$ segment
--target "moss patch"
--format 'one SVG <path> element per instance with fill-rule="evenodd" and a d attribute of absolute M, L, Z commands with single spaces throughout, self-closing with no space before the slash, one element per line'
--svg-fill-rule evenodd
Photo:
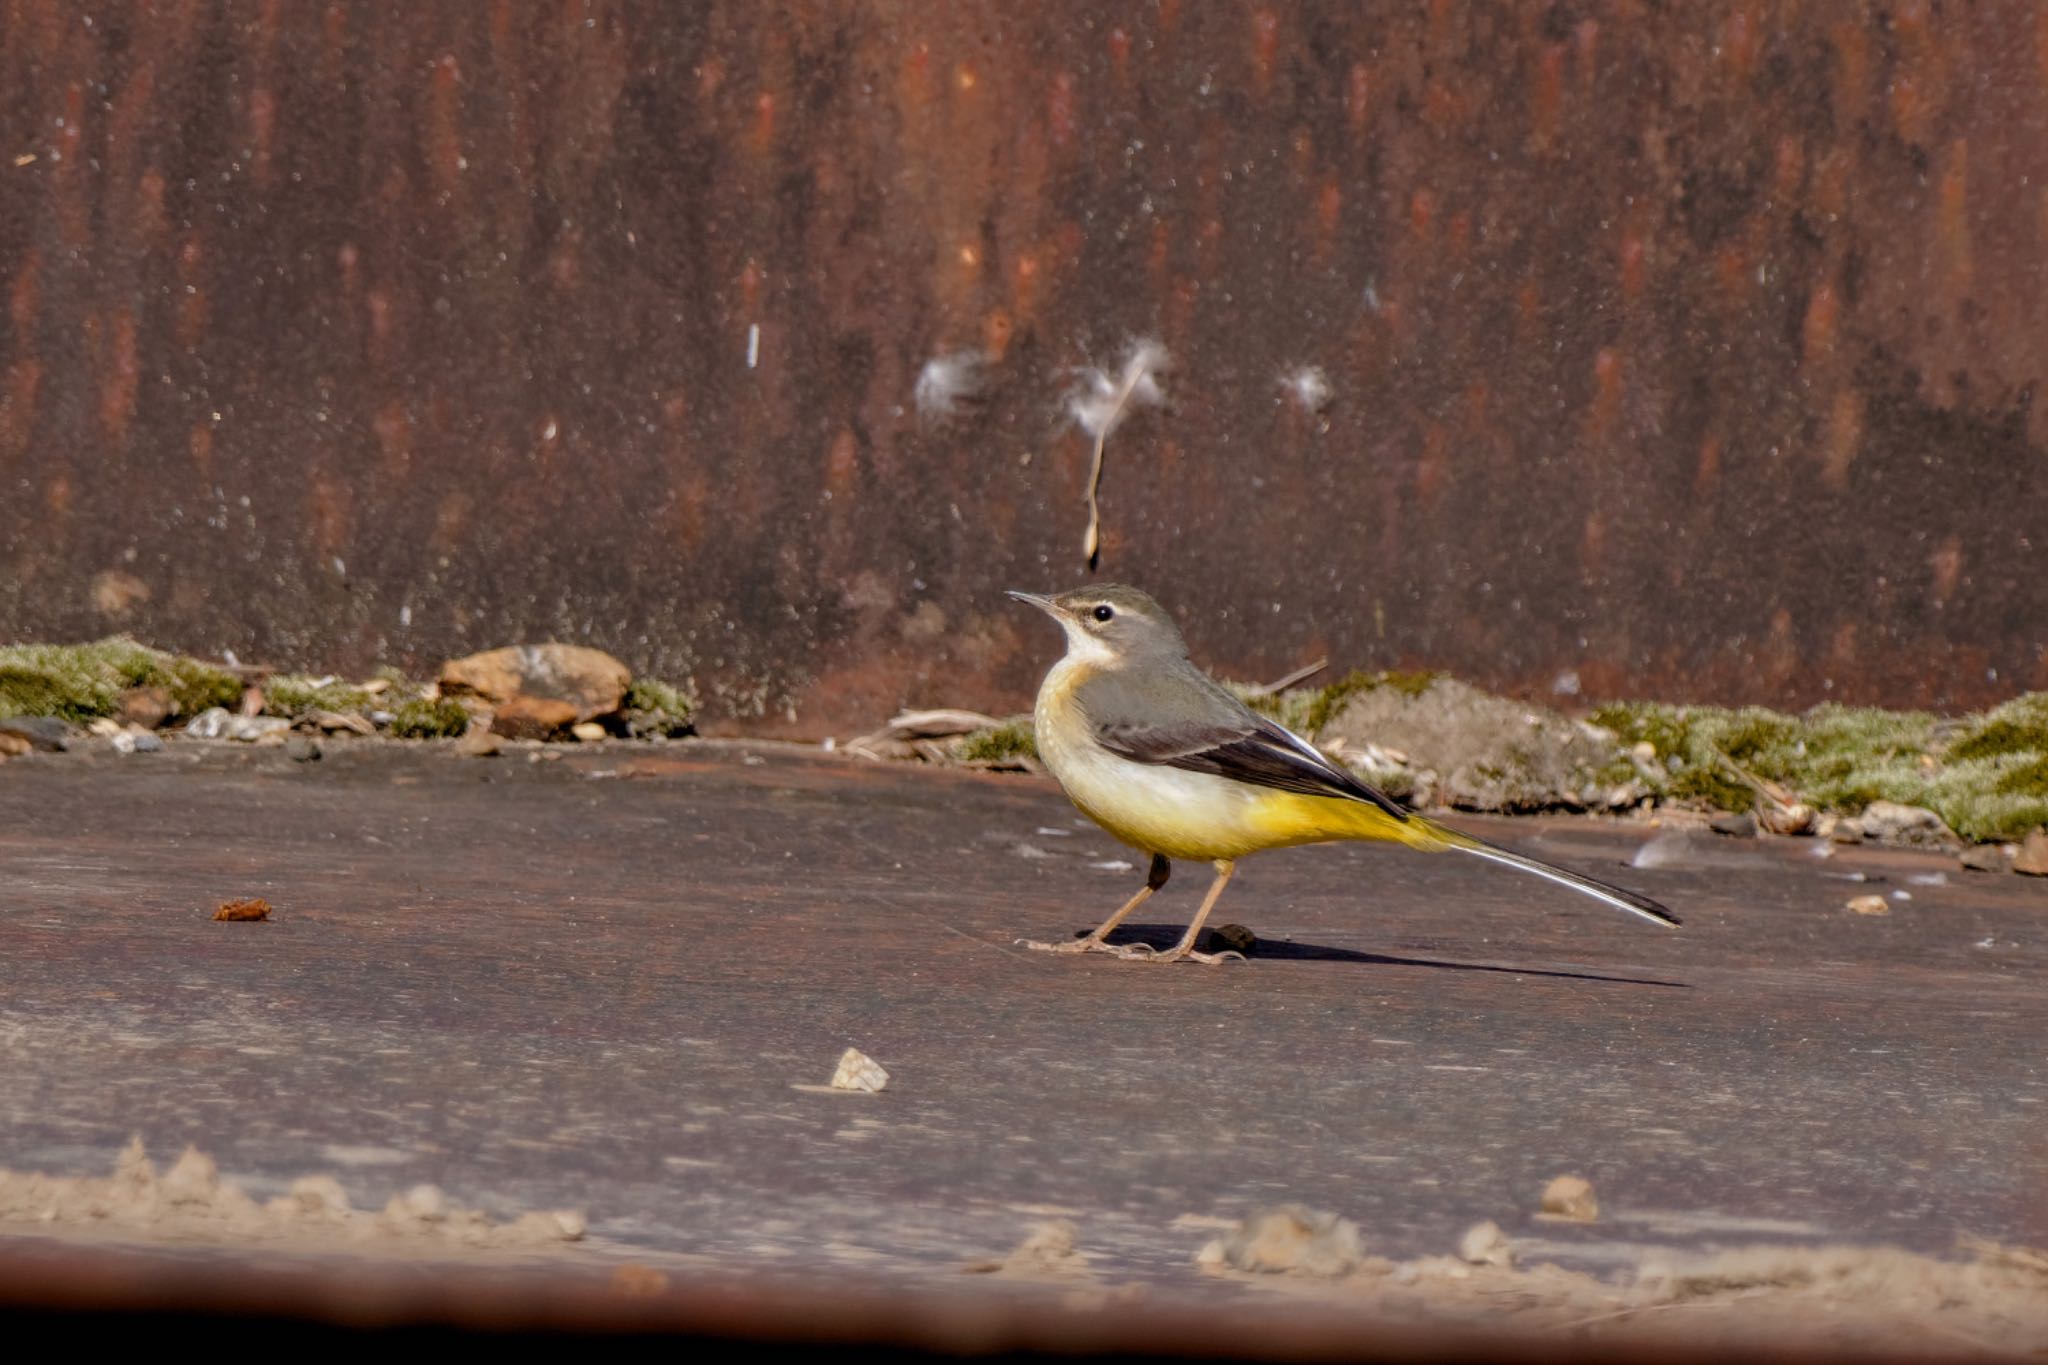
<path fill-rule="evenodd" d="M 685 690 L 655 678 L 636 678 L 629 686 L 622 706 L 622 716 L 630 732 L 636 735 L 656 735 L 675 737 L 692 733 L 695 699 Z"/>
<path fill-rule="evenodd" d="M 449 698 L 416 698 L 402 704 L 395 713 L 390 733 L 397 738 L 435 738 L 460 736 L 466 731 L 470 722 L 469 712 L 461 703 Z"/>
<path fill-rule="evenodd" d="M 275 675 L 263 683 L 266 709 L 275 714 L 301 714 L 315 711 L 356 712 L 371 710 L 380 700 L 358 686 L 336 680 L 300 675 Z"/>
<path fill-rule="evenodd" d="M 1019 720 L 976 731 L 964 737 L 959 746 L 958 758 L 970 762 L 999 762 L 1021 758 L 1036 758 L 1035 736 L 1030 723 Z"/>
<path fill-rule="evenodd" d="M 0 646 L 0 715 L 49 715 L 80 723 L 116 713 L 122 691 L 137 686 L 161 686 L 170 694 L 178 715 L 192 715 L 213 706 L 233 706 L 240 698 L 244 685 L 235 673 L 203 661 L 153 650 L 125 636 L 85 644 Z"/>

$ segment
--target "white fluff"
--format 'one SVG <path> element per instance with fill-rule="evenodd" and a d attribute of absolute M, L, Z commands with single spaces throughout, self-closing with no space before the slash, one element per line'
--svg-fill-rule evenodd
<path fill-rule="evenodd" d="M 1333 389 L 1324 371 L 1318 366 L 1304 365 L 1283 373 L 1278 380 L 1279 385 L 1288 397 L 1304 412 L 1312 415 L 1322 413 L 1329 405 L 1333 396 Z"/>
<path fill-rule="evenodd" d="M 1150 338 L 1139 338 L 1129 345 L 1122 367 L 1114 377 L 1097 366 L 1080 369 L 1078 382 L 1067 397 L 1066 408 L 1069 417 L 1085 432 L 1099 442 L 1106 441 L 1134 409 L 1141 407 L 1161 407 L 1166 401 L 1160 378 L 1170 367 L 1170 356 L 1163 344 Z"/>
<path fill-rule="evenodd" d="M 914 387 L 914 401 L 919 415 L 928 422 L 939 422 L 955 417 L 984 395 L 986 387 L 986 358 L 981 351 L 962 350 L 930 358 L 921 369 Z"/>

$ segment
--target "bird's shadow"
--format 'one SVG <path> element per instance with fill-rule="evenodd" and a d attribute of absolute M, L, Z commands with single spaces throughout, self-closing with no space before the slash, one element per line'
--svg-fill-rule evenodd
<path fill-rule="evenodd" d="M 1374 953 L 1309 942 L 1258 938 L 1247 957 L 1263 961 L 1319 961 L 1354 963 L 1364 965 L 1417 967 L 1439 970 L 1490 973 L 1678 989 L 1695 989 L 1690 983 L 1596 973 L 1452 961 Z M 1110 943 L 1142 943 L 1162 952 L 1178 943 L 1185 926 L 1158 924 L 1132 924 L 1123 926 L 1111 935 Z M 1234 947 L 1229 941 L 1219 938 L 1216 930 L 1205 930 L 1196 947 L 1208 953 Z M 1088 931 L 1076 930 L 1076 938 Z"/>

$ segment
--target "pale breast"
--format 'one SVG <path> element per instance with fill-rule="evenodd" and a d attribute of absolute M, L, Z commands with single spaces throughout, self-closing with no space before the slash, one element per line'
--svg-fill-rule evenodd
<path fill-rule="evenodd" d="M 1076 806 L 1119 839 L 1142 850 L 1185 859 L 1235 858 L 1264 845 L 1253 823 L 1259 791 L 1212 774 L 1133 762 L 1109 752 L 1094 741 L 1089 720 L 1072 701 L 1072 690 L 1086 674 L 1065 659 L 1047 675 L 1033 713 L 1039 756 Z"/>

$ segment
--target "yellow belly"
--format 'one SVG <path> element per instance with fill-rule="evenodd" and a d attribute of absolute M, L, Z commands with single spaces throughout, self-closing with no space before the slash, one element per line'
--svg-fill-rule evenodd
<path fill-rule="evenodd" d="M 1035 724 L 1039 755 L 1076 806 L 1117 838 L 1141 850 L 1174 859 L 1233 860 L 1259 850 L 1335 840 L 1382 839 L 1425 848 L 1443 848 L 1445 832 L 1421 820 L 1399 821 L 1365 802 L 1279 791 L 1212 774 L 1126 760 L 1104 749 L 1086 732 L 1086 719 L 1064 704 L 1057 667 L 1040 695 Z"/>

